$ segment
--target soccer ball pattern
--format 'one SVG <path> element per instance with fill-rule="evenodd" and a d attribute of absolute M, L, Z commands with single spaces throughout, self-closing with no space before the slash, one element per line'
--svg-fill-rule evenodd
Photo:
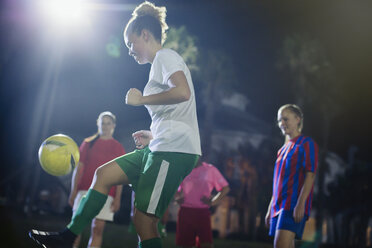
<path fill-rule="evenodd" d="M 79 161 L 80 156 L 79 149 L 76 143 L 68 136 L 62 134 L 59 134 L 48 137 L 40 146 L 38 154 L 40 163 L 42 168 L 48 173 L 54 176 L 61 176 L 69 174 L 72 171 Z"/>

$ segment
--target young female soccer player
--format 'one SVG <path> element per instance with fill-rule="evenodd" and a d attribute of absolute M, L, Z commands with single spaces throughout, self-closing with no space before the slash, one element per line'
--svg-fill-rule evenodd
<path fill-rule="evenodd" d="M 266 225 L 270 227 L 269 235 L 274 237 L 274 248 L 294 248 L 294 238 L 301 239 L 304 229 L 306 220 L 308 219 L 312 202 L 312 195 L 316 169 L 318 164 L 318 146 L 312 139 L 301 134 L 303 123 L 303 115 L 301 109 L 297 106 L 293 104 L 287 104 L 278 109 L 278 125 L 286 139 L 286 143 L 279 149 L 275 166 L 273 180 L 273 192 L 266 216 Z"/>
<path fill-rule="evenodd" d="M 71 191 L 69 199 L 69 203 L 73 208 L 73 212 L 76 211 L 82 198 L 87 192 L 91 184 L 96 169 L 101 165 L 117 157 L 125 154 L 125 151 L 123 147 L 118 141 L 113 138 L 113 134 L 116 126 L 116 119 L 115 115 L 107 111 L 101 113 L 97 120 L 98 133 L 84 140 L 80 147 L 80 160 L 78 166 L 74 169 L 71 185 Z M 112 187 L 109 192 L 108 197 L 104 206 L 96 217 L 92 220 L 91 231 L 91 235 L 89 240 L 88 247 L 101 247 L 105 222 L 113 220 L 114 212 L 118 211 L 120 207 L 122 187 L 122 185 Z M 74 243 L 73 247 L 78 247 L 80 242 L 80 236 L 79 234 Z"/>
<path fill-rule="evenodd" d="M 197 166 L 192 171 L 183 181 L 180 186 L 175 198 L 180 205 L 181 206 L 178 213 L 176 239 L 176 244 L 185 248 L 198 247 L 205 248 L 209 248 L 213 247 L 211 220 L 209 207 L 216 206 L 229 191 L 230 189 L 226 180 L 222 175 L 217 168 L 212 165 L 205 162 L 199 161 Z M 219 192 L 212 199 L 211 194 L 213 189 Z"/>
<path fill-rule="evenodd" d="M 135 211 L 133 220 L 140 240 L 140 247 L 162 247 L 161 241 L 157 231 L 157 222 L 167 208 L 183 178 L 189 174 L 194 167 L 201 153 L 194 89 L 190 72 L 183 60 L 177 53 L 169 49 L 162 48 L 167 27 L 165 22 L 166 12 L 165 7 L 157 7 L 148 2 L 144 2 L 136 8 L 124 31 L 124 40 L 129 49 L 129 54 L 140 64 L 152 63 L 148 81 L 143 93 L 137 89 L 133 88 L 128 91 L 126 97 L 126 103 L 135 106 L 145 105 L 152 119 L 150 131 L 139 131 L 133 134 L 138 149 L 101 166 L 96 170 L 94 179 L 88 193 L 81 202 L 70 223 L 64 231 L 57 233 L 47 233 L 34 230 L 30 232 L 30 236 L 37 242 L 46 246 L 60 243 L 71 244 L 75 238 L 101 209 L 106 199 L 110 188 L 114 185 L 131 184 L 135 193 Z"/>

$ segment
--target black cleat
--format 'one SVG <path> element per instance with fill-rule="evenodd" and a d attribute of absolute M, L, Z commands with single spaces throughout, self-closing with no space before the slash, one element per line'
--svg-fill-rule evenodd
<path fill-rule="evenodd" d="M 28 234 L 31 239 L 37 243 L 40 247 L 47 248 L 71 248 L 74 240 L 69 240 L 64 237 L 64 232 L 48 232 L 35 230 L 31 230 Z"/>

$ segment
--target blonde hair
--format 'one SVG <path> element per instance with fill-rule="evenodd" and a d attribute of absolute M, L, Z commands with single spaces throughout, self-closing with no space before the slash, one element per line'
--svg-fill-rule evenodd
<path fill-rule="evenodd" d="M 114 124 L 116 124 L 116 116 L 112 113 L 108 111 L 107 111 L 100 113 L 99 117 L 97 119 L 97 124 L 98 124 L 102 121 L 103 117 L 105 117 L 106 116 L 111 118 Z"/>
<path fill-rule="evenodd" d="M 112 113 L 108 111 L 107 111 L 100 113 L 100 114 L 97 119 L 97 126 L 99 126 L 103 119 L 103 117 L 110 117 L 110 118 L 115 125 L 116 123 L 116 116 Z M 94 144 L 100 137 L 100 135 L 98 131 L 97 132 L 97 133 L 85 139 L 85 142 L 89 143 L 89 147 L 91 148 Z"/>
<path fill-rule="evenodd" d="M 285 104 L 279 108 L 278 113 L 282 112 L 284 110 L 288 110 L 290 111 L 298 117 L 300 118 L 300 122 L 298 126 L 298 130 L 301 132 L 303 128 L 303 122 L 304 116 L 303 118 L 303 113 L 300 107 L 294 104 Z"/>
<path fill-rule="evenodd" d="M 162 44 L 166 41 L 166 31 L 168 30 L 168 26 L 165 20 L 166 18 L 166 7 L 156 7 L 152 2 L 145 1 L 136 7 L 133 12 L 131 18 L 125 28 L 124 33 L 126 36 L 129 29 L 131 33 L 135 32 L 138 36 L 144 28 L 149 31 L 153 34 L 154 38 Z"/>

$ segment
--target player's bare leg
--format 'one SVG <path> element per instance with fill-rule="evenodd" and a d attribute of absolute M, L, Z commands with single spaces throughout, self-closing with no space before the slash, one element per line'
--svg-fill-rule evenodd
<path fill-rule="evenodd" d="M 295 247 L 294 244 L 295 233 L 291 231 L 279 229 L 276 231 L 274 242 L 274 248 L 293 248 Z"/>
<path fill-rule="evenodd" d="M 108 192 L 113 185 L 128 184 L 128 178 L 124 172 L 114 160 L 102 166 L 97 169 L 90 189 L 87 194 L 81 202 L 77 211 L 76 212 L 67 228 L 60 232 L 55 232 L 53 233 L 35 230 L 29 231 L 29 236 L 37 243 L 42 246 L 51 247 L 62 245 L 71 247 L 76 238 L 76 236 L 82 232 L 86 226 L 99 212 L 106 201 Z"/>
<path fill-rule="evenodd" d="M 78 235 L 75 240 L 73 244 L 73 248 L 78 248 L 80 244 L 81 240 L 81 235 Z"/>
<path fill-rule="evenodd" d="M 124 172 L 120 167 L 115 161 L 112 161 L 108 163 L 103 165 L 98 168 L 97 169 L 91 185 L 91 188 L 103 194 L 107 195 L 112 186 L 119 185 L 127 185 L 129 182 L 127 175 Z"/>
<path fill-rule="evenodd" d="M 140 239 L 140 241 L 147 240 L 154 238 L 158 238 L 159 236 L 157 225 L 159 220 L 156 216 L 149 214 L 143 212 L 136 209 L 135 210 L 135 211 L 133 219 L 135 227 Z"/>
<path fill-rule="evenodd" d="M 105 225 L 106 222 L 104 220 L 96 219 L 97 218 L 93 219 L 91 229 L 91 236 L 89 240 L 88 247 L 101 247 L 103 237 L 103 233 Z"/>

